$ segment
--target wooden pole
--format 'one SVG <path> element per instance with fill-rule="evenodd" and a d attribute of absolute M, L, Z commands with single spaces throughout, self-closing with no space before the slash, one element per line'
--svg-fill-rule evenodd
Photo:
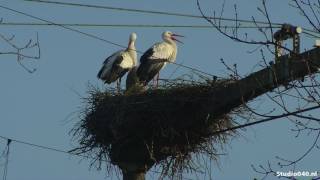
<path fill-rule="evenodd" d="M 145 172 L 134 172 L 126 171 L 122 171 L 123 176 L 123 180 L 145 180 Z"/>
<path fill-rule="evenodd" d="M 145 175 L 147 171 L 147 169 L 149 169 L 147 165 L 137 164 L 139 163 L 134 163 L 130 162 L 132 163 L 118 163 L 118 165 L 122 172 L 123 176 L 123 180 L 145 180 Z"/>
<path fill-rule="evenodd" d="M 215 92 L 208 104 L 214 104 L 214 111 L 220 114 L 225 114 L 229 112 L 234 108 L 273 89 L 282 85 L 286 85 L 290 82 L 295 80 L 302 79 L 306 76 L 317 72 L 320 65 L 320 48 L 316 48 L 300 54 L 301 55 L 289 57 L 289 55 L 281 56 L 275 64 L 272 64 L 268 67 L 257 72 L 253 73 L 246 77 L 228 85 Z M 221 101 L 221 97 L 225 98 Z"/>

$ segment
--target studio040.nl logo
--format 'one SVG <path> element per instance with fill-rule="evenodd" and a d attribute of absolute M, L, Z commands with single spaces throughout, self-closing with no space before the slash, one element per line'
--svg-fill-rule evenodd
<path fill-rule="evenodd" d="M 295 180 L 320 180 L 320 177 L 318 171 L 291 171 L 285 172 L 277 171 L 276 174 L 277 177 L 290 177 L 290 179 Z"/>

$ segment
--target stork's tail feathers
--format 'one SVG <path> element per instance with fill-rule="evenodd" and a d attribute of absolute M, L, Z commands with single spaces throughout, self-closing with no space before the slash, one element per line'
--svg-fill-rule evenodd
<path fill-rule="evenodd" d="M 141 64 L 140 65 L 137 71 L 137 75 L 141 83 L 144 83 L 142 84 L 147 85 L 159 72 L 165 64 L 166 63 L 160 62 L 156 62 L 146 61 Z"/>
<path fill-rule="evenodd" d="M 97 75 L 97 78 L 100 79 L 101 79 L 102 71 L 103 73 L 103 68 L 101 69 L 100 70 Z"/>
<path fill-rule="evenodd" d="M 105 84 L 110 84 L 111 82 L 107 79 L 104 77 L 103 78 L 103 74 L 104 68 L 101 68 L 97 75 L 97 78 L 102 80 Z"/>

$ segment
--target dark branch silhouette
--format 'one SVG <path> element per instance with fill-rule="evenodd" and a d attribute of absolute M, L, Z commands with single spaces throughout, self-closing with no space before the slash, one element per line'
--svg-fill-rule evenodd
<path fill-rule="evenodd" d="M 0 39 L 7 47 L 8 45 L 8 50 L 0 50 L 0 55 L 7 55 L 16 57 L 16 60 L 19 65 L 25 70 L 29 73 L 34 73 L 36 70 L 36 68 L 31 68 L 27 67 L 24 63 L 24 61 L 36 60 L 40 59 L 40 55 L 41 55 L 38 33 L 37 32 L 36 37 L 37 38 L 28 40 L 25 44 L 21 45 L 17 45 L 15 42 L 15 35 L 7 36 L 3 34 L 0 33 Z M 4 22 L 1 18 L 0 23 Z M 31 54 L 30 51 L 35 53 Z"/>

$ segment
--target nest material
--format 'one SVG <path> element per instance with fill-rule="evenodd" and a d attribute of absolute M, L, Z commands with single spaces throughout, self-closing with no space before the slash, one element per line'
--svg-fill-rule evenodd
<path fill-rule="evenodd" d="M 97 89 L 91 89 L 82 120 L 76 129 L 76 134 L 79 135 L 80 147 L 75 150 L 79 153 L 90 153 L 95 152 L 98 159 L 102 160 L 106 159 L 119 166 L 124 163 L 137 164 L 149 168 L 153 165 L 162 165 L 174 173 L 175 169 L 180 169 L 187 166 L 191 158 L 191 153 L 204 153 L 215 154 L 217 145 L 224 144 L 226 140 L 233 132 L 228 132 L 217 134 L 213 132 L 232 127 L 233 125 L 231 118 L 223 113 L 217 113 L 212 103 L 213 93 L 218 89 L 223 87 L 232 82 L 227 80 L 197 84 L 191 83 L 186 84 L 174 83 L 158 89 L 150 90 L 140 93 L 128 93 L 121 95 L 111 91 L 103 92 Z"/>

